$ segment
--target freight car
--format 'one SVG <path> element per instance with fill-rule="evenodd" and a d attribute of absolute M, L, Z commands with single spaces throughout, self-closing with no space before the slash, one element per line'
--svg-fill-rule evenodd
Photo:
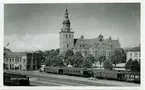
<path fill-rule="evenodd" d="M 140 72 L 136 72 L 126 71 L 119 71 L 118 74 L 118 80 L 128 81 L 129 82 L 133 82 L 140 83 Z"/>
<path fill-rule="evenodd" d="M 4 82 L 3 80 L 4 85 L 9 86 L 29 86 L 30 84 L 29 79 L 30 78 L 24 75 L 18 74 L 17 74 L 10 72 L 12 73 L 4 72 L 3 76 L 4 74 Z"/>
<path fill-rule="evenodd" d="M 93 75 L 91 75 L 92 73 L 91 72 L 92 70 L 84 68 L 73 68 L 69 67 L 71 68 L 62 68 L 63 72 L 63 74 L 70 75 L 78 76 L 89 77 Z"/>
<path fill-rule="evenodd" d="M 92 72 L 92 70 L 91 69 L 79 68 L 65 67 L 45 67 L 44 70 L 44 72 L 51 73 L 59 74 L 70 75 L 79 76 L 90 77 Z"/>
<path fill-rule="evenodd" d="M 99 69 L 95 69 L 94 71 L 93 69 L 94 75 L 94 77 L 99 78 L 112 79 L 117 79 L 117 73 L 118 71 L 109 70 Z"/>
<path fill-rule="evenodd" d="M 94 71 L 93 69 L 94 75 L 94 77 L 97 78 L 112 79 L 116 80 L 123 81 L 135 82 L 140 83 L 140 73 L 138 72 L 125 71 L 124 69 L 124 71 L 118 70 L 109 70 L 99 69 L 95 69 Z"/>
<path fill-rule="evenodd" d="M 57 74 L 63 74 L 63 72 L 62 68 L 58 67 L 44 67 L 44 72 Z"/>
<path fill-rule="evenodd" d="M 106 79 L 116 80 L 123 81 L 135 82 L 140 83 L 140 73 L 138 72 L 124 71 L 126 70 L 121 71 L 123 70 L 111 70 L 99 69 L 85 68 L 81 68 L 65 67 L 45 67 L 44 70 L 45 72 L 50 73 L 62 74 L 67 75 L 79 76 L 88 77 L 92 77 Z"/>

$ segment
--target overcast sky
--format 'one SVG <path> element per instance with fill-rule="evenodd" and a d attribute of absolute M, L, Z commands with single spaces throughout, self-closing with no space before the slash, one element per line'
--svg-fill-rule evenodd
<path fill-rule="evenodd" d="M 5 4 L 4 7 L 4 44 L 5 46 L 8 42 L 9 43 L 11 44 L 7 47 L 14 51 L 39 50 L 43 50 L 54 49 L 59 48 L 59 33 L 62 27 L 62 22 L 64 18 L 65 6 L 66 5 L 67 5 L 69 14 L 69 18 L 71 22 L 71 27 L 75 33 L 75 38 L 79 38 L 83 33 L 85 39 L 86 38 L 96 38 L 101 33 L 103 34 L 105 39 L 110 37 L 108 36 L 112 36 L 112 39 L 118 39 L 118 36 L 120 41 L 121 47 L 131 47 L 138 46 L 140 43 L 140 4 L 114 4 L 106 4 L 99 4 L 101 3 L 93 4 L 89 3 L 91 4 L 85 3 L 87 4 Z"/>

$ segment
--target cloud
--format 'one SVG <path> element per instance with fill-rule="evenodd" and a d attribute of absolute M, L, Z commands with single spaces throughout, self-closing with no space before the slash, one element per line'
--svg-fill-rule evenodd
<path fill-rule="evenodd" d="M 36 35 L 32 35 L 28 33 L 29 34 L 23 35 L 25 36 L 16 35 L 12 35 L 4 36 L 4 44 L 5 46 L 8 42 L 9 43 L 11 44 L 7 47 L 9 48 L 13 51 L 23 51 L 38 50 L 43 50 L 54 49 L 59 48 L 59 35 L 57 34 L 52 34 L 54 33 L 48 34 L 42 34 Z"/>

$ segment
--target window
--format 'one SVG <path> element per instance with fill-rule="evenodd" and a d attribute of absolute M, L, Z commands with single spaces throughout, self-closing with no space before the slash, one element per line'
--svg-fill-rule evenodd
<path fill-rule="evenodd" d="M 21 62 L 21 57 L 19 60 L 20 64 Z"/>
<path fill-rule="evenodd" d="M 25 63 L 25 59 L 23 59 L 24 64 Z"/>
<path fill-rule="evenodd" d="M 13 60 L 12 62 L 14 62 L 14 57 Z"/>
<path fill-rule="evenodd" d="M 81 48 L 81 45 L 80 46 Z"/>
<path fill-rule="evenodd" d="M 67 39 L 67 35 L 66 33 L 66 37 Z"/>
<path fill-rule="evenodd" d="M 15 61 L 17 64 L 17 57 Z"/>
<path fill-rule="evenodd" d="M 132 53 L 130 53 L 130 57 L 132 57 Z"/>
<path fill-rule="evenodd" d="M 68 43 L 67 45 L 67 49 L 69 47 Z"/>
<path fill-rule="evenodd" d="M 71 38 L 71 34 L 69 34 L 69 38 Z"/>
<path fill-rule="evenodd" d="M 19 69 L 23 68 L 22 67 L 21 64 Z"/>
<path fill-rule="evenodd" d="M 135 57 L 137 57 L 137 53 L 135 53 Z"/>

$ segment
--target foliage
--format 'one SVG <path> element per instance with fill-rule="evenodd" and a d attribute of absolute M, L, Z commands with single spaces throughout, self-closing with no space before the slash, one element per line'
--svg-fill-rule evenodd
<path fill-rule="evenodd" d="M 73 67 L 81 67 L 83 62 L 83 57 L 81 53 L 80 52 L 76 52 L 74 56 L 73 65 Z"/>
<path fill-rule="evenodd" d="M 133 61 L 132 61 L 131 57 L 125 65 L 125 69 L 130 69 Z"/>
<path fill-rule="evenodd" d="M 74 56 L 74 52 L 72 50 L 68 50 L 65 52 L 64 61 L 66 64 L 67 66 L 70 62 L 71 65 L 73 65 Z"/>
<path fill-rule="evenodd" d="M 59 54 L 58 50 L 55 50 L 53 49 L 49 51 L 49 54 L 47 50 L 47 52 L 46 52 L 48 55 L 45 56 L 45 62 L 46 66 L 57 66 L 62 65 L 62 60 L 59 59 L 62 59 L 58 56 Z"/>
<path fill-rule="evenodd" d="M 95 58 L 90 54 L 88 54 L 84 59 L 84 61 L 82 65 L 82 67 L 87 68 L 92 68 L 92 64 L 95 60 Z"/>
<path fill-rule="evenodd" d="M 69 49 L 69 50 L 66 51 L 65 56 L 66 57 L 73 56 L 74 54 L 74 52 L 73 51 Z"/>
<path fill-rule="evenodd" d="M 54 59 L 52 64 L 54 65 L 52 66 L 58 66 L 63 67 L 64 65 L 63 61 L 63 57 L 60 55 L 59 55 L 54 58 L 56 59 Z"/>
<path fill-rule="evenodd" d="M 102 63 L 103 62 L 107 59 L 106 58 L 103 54 L 101 57 L 100 55 L 97 59 L 100 63 L 100 68 Z"/>
<path fill-rule="evenodd" d="M 134 60 L 131 65 L 131 68 L 130 66 L 131 71 L 140 71 L 140 65 L 138 61 L 136 60 Z"/>
<path fill-rule="evenodd" d="M 111 62 L 111 60 L 107 59 L 106 59 L 103 64 L 104 69 L 111 70 L 112 70 L 113 66 Z"/>
<path fill-rule="evenodd" d="M 124 50 L 122 49 L 115 49 L 112 55 L 109 56 L 109 58 L 111 61 L 115 66 L 116 68 L 116 64 L 120 63 L 125 59 Z"/>

